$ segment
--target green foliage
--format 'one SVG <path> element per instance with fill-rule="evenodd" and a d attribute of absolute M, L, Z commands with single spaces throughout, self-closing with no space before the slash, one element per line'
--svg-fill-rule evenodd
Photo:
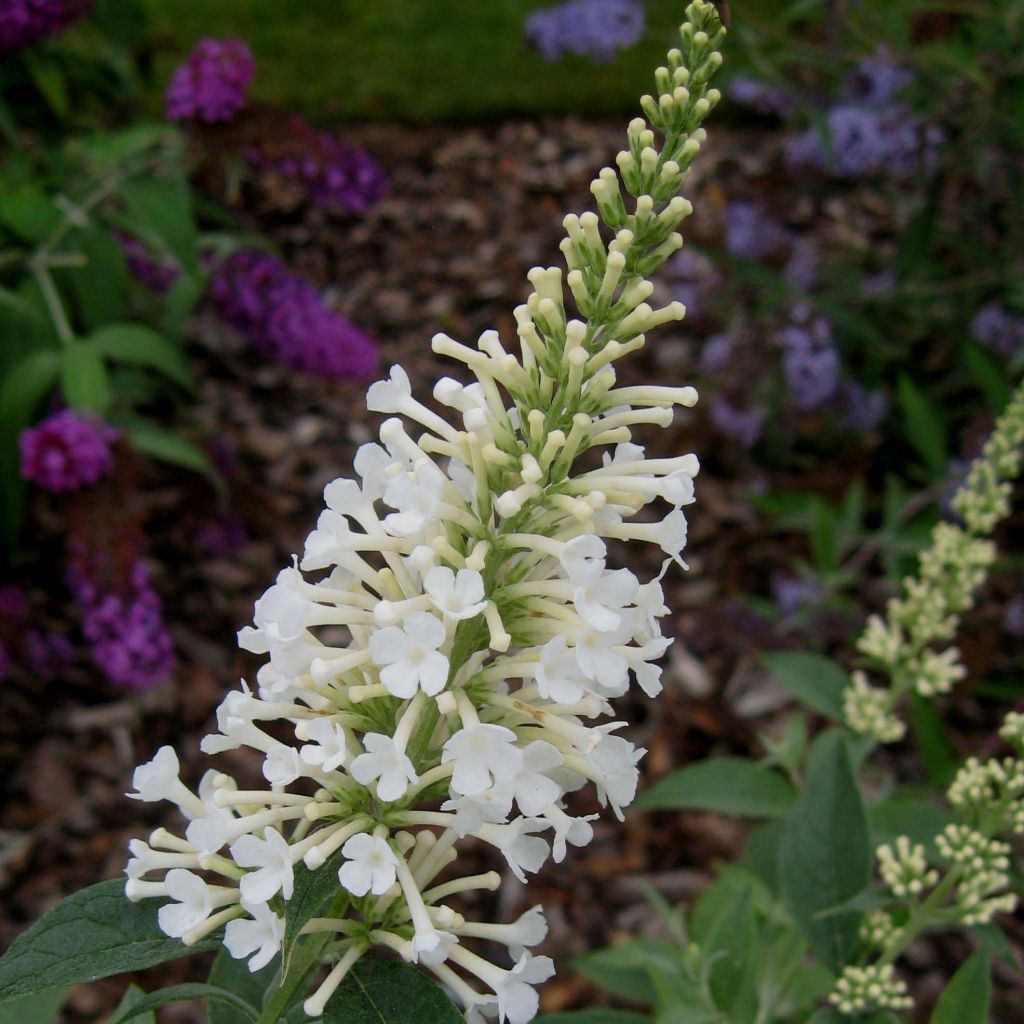
<path fill-rule="evenodd" d="M 135 971 L 196 952 L 214 948 L 219 944 L 219 936 L 207 938 L 190 947 L 166 936 L 157 925 L 157 907 L 153 901 L 129 902 L 125 897 L 123 880 L 118 879 L 96 884 L 65 898 L 16 940 L 0 960 L 0 1004 L 57 987 L 66 987 L 129 971 Z"/>
<path fill-rule="evenodd" d="M 943 992 L 930 1019 L 930 1024 L 986 1024 L 989 1018 L 989 1005 L 991 993 L 991 963 L 989 953 L 979 949 L 960 966 Z"/>
<path fill-rule="evenodd" d="M 121 1013 L 115 1013 L 109 1024 L 128 1024 L 139 1015 L 176 1002 L 191 1000 L 199 1000 L 222 1003 L 231 1008 L 233 1022 L 255 1021 L 257 1017 L 257 1010 L 244 1000 L 231 992 L 214 985 L 197 983 L 185 983 L 167 987 L 140 998 Z"/>
<path fill-rule="evenodd" d="M 843 692 L 849 684 L 849 676 L 831 660 L 816 654 L 804 652 L 775 652 L 762 654 L 761 659 L 775 679 L 796 699 L 809 709 L 834 721 L 842 721 Z"/>
<path fill-rule="evenodd" d="M 360 959 L 328 1002 L 324 1014 L 324 1024 L 461 1024 L 465 1018 L 436 984 L 409 964 L 369 954 Z"/>
<path fill-rule="evenodd" d="M 0 1006 L 0 1024 L 52 1024 L 64 1003 L 67 993 L 65 988 L 57 988 L 12 1000 Z"/>
<path fill-rule="evenodd" d="M 137 1008 L 146 995 L 145 991 L 135 984 L 130 984 L 114 1013 L 115 1017 Z M 133 1024 L 157 1024 L 154 1010 L 144 1010 L 140 1012 L 137 1011 L 135 1015 L 125 1019 Z"/>

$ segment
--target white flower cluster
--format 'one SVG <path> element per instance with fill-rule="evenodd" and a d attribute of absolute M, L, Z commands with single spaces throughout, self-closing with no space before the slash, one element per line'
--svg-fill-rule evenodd
<path fill-rule="evenodd" d="M 861 967 L 848 966 L 843 969 L 829 1000 L 843 1014 L 858 1014 L 873 1010 L 902 1010 L 911 1008 L 913 1004 L 904 981 L 897 976 L 891 963 Z"/>
<path fill-rule="evenodd" d="M 958 921 L 967 926 L 986 924 L 997 914 L 1012 912 L 1017 904 L 1016 894 L 1004 892 L 1009 883 L 1010 849 L 1009 845 L 966 825 L 950 824 L 934 840 L 939 854 L 951 863 L 956 884 L 954 903 Z"/>
<path fill-rule="evenodd" d="M 964 527 L 941 521 L 933 530 L 930 544 L 919 556 L 919 574 L 904 581 L 902 596 L 889 600 L 885 617 L 871 615 L 856 646 L 873 667 L 888 678 L 888 686 L 872 686 L 864 672 L 856 673 L 844 696 L 844 718 L 850 729 L 884 744 L 902 739 L 906 729 L 896 713 L 903 698 L 912 691 L 925 698 L 947 693 L 967 674 L 955 645 L 936 651 L 932 645 L 950 643 L 958 628 L 961 615 L 972 606 L 974 595 L 984 581 L 996 557 L 996 547 L 985 537 L 1008 512 L 1011 482 L 1020 472 L 1024 439 L 1024 385 L 1020 385 L 953 501 L 954 510 L 964 520 Z"/>
<path fill-rule="evenodd" d="M 920 895 L 925 889 L 934 885 L 938 879 L 938 872 L 929 868 L 923 844 L 914 844 L 905 836 L 899 836 L 896 840 L 894 847 L 887 844 L 880 845 L 876 852 L 880 876 L 888 888 L 898 898 Z"/>
<path fill-rule="evenodd" d="M 417 399 L 400 366 L 368 390 L 367 407 L 389 417 L 355 456 L 356 480 L 338 479 L 324 489 L 325 507 L 301 554 L 255 605 L 254 624 L 239 633 L 243 648 L 267 656 L 252 691 L 244 682 L 217 709 L 217 730 L 200 745 L 207 755 L 243 747 L 259 752 L 266 788 L 242 791 L 229 775 L 209 771 L 194 794 L 179 779 L 177 758 L 168 747 L 136 771 L 134 797 L 175 802 L 189 821 L 181 837 L 162 829 L 132 847 L 127 895 L 171 899 L 160 910 L 160 927 L 189 944 L 223 926 L 226 949 L 256 970 L 279 951 L 299 867 L 334 875 L 339 885 L 325 916 L 300 923 L 305 934 L 328 933 L 328 972 L 304 1004 L 317 1017 L 362 952 L 378 944 L 430 969 L 476 1021 L 482 1013 L 516 1024 L 532 1019 L 539 1003 L 533 986 L 553 973 L 551 960 L 528 952 L 547 932 L 539 907 L 512 924 L 474 924 L 446 902 L 457 893 L 496 888 L 498 874 L 458 876 L 455 844 L 467 836 L 495 848 L 519 879 L 592 839 L 591 816 L 573 817 L 566 795 L 591 783 L 599 801 L 619 815 L 635 794 L 641 751 L 620 734 L 624 722 L 597 722 L 633 684 L 652 697 L 661 689 L 659 660 L 670 644 L 658 621 L 667 612 L 660 583 L 608 565 L 615 545 L 640 540 L 661 550 L 664 568 L 681 560 L 698 463 L 694 455 L 648 459 L 634 432 L 672 423 L 674 408 L 697 401 L 691 387 L 618 386 L 615 363 L 644 344 L 646 330 L 684 314 L 678 303 L 653 311 L 647 274 L 682 243 L 675 229 L 690 209 L 675 193 L 704 136 L 698 125 L 719 97 L 707 82 L 719 65 L 720 28 L 712 5 L 697 0 L 688 8 L 682 43 L 657 75 L 661 97 L 643 105 L 664 141 L 659 153 L 652 128 L 636 120 L 618 162 L 635 208 L 628 213 L 614 171 L 603 170 L 593 188 L 611 238 L 603 238 L 595 214 L 566 218 L 566 281 L 580 318 L 571 317 L 558 267 L 531 270 L 532 295 L 516 311 L 519 355 L 490 330 L 471 348 L 440 334 L 433 351 L 465 365 L 475 379 L 468 386 L 446 376 L 434 387 L 434 408 Z M 466 939 L 484 939 L 507 947 L 512 966 L 499 966 L 468 949 Z"/>

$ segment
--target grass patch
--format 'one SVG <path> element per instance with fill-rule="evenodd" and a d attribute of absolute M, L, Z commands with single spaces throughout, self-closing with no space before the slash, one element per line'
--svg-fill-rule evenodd
<path fill-rule="evenodd" d="M 647 2 L 647 32 L 643 40 L 604 65 L 571 56 L 549 65 L 524 42 L 522 28 L 526 14 L 544 3 L 533 0 L 190 0 L 144 0 L 154 29 L 167 48 L 159 57 L 160 81 L 166 81 L 173 65 L 201 36 L 238 36 L 250 43 L 258 62 L 253 97 L 307 113 L 318 120 L 479 120 L 508 115 L 577 112 L 584 114 L 633 112 L 639 94 L 652 90 L 651 69 L 663 60 L 665 51 L 678 42 L 676 31 L 685 3 Z"/>

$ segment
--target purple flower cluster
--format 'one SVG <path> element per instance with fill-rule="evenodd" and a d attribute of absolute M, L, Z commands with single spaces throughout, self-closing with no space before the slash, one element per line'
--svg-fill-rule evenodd
<path fill-rule="evenodd" d="M 1 0 L 0 5 L 0 54 L 6 53 L 24 48 L 42 37 L 56 33 L 89 11 L 92 5 L 90 0 Z"/>
<path fill-rule="evenodd" d="M 69 572 L 69 581 L 73 595 L 81 611 L 83 632 L 95 662 L 113 684 L 130 689 L 144 689 L 167 678 L 176 666 L 172 642 L 163 618 L 161 601 L 150 585 L 148 573 L 143 563 L 136 561 L 131 567 L 127 586 L 120 592 L 101 589 L 76 570 Z"/>
<path fill-rule="evenodd" d="M 566 53 L 583 56 L 589 56 L 600 61 L 610 60 L 617 50 L 632 46 L 642 38 L 645 28 L 644 10 L 639 0 L 570 0 L 554 7 L 536 10 L 529 15 L 524 26 L 524 34 L 546 60 L 554 61 Z"/>
<path fill-rule="evenodd" d="M 819 408 L 835 395 L 839 382 L 839 357 L 832 340 L 831 327 L 826 318 L 818 317 L 807 323 L 793 323 L 781 330 L 777 337 L 783 351 L 783 370 L 790 395 L 796 407 L 802 411 L 811 411 Z"/>
<path fill-rule="evenodd" d="M 844 424 L 851 430 L 860 433 L 869 433 L 879 426 L 887 411 L 887 403 L 884 393 L 876 390 L 870 391 L 854 379 L 847 378 L 840 383 L 837 394 L 838 408 Z"/>
<path fill-rule="evenodd" d="M 787 158 L 791 164 L 812 166 L 840 177 L 852 178 L 883 172 L 904 176 L 933 170 L 944 135 L 940 126 L 921 120 L 898 97 L 913 79 L 911 72 L 881 52 L 862 61 L 848 81 L 845 96 L 825 113 L 827 144 L 817 128 L 812 127 L 790 139 L 787 145 Z"/>
<path fill-rule="evenodd" d="M 177 280 L 180 272 L 177 263 L 167 259 L 161 260 L 155 259 L 142 241 L 122 231 L 115 231 L 114 236 L 123 254 L 129 271 L 134 277 L 151 290 L 160 294 L 166 293 Z"/>
<path fill-rule="evenodd" d="M 721 282 L 721 277 L 709 259 L 690 249 L 683 249 L 676 253 L 665 263 L 662 271 L 669 285 L 673 298 L 683 303 L 686 308 L 688 316 L 692 318 L 700 315 L 703 297 L 707 292 L 715 289 Z"/>
<path fill-rule="evenodd" d="M 733 255 L 745 259 L 757 261 L 769 256 L 785 244 L 787 236 L 782 226 L 755 203 L 737 200 L 728 203 L 723 213 L 726 249 Z"/>
<path fill-rule="evenodd" d="M 363 213 L 378 201 L 386 190 L 387 178 L 379 164 L 365 151 L 328 132 L 318 131 L 299 116 L 291 119 L 286 152 L 272 152 L 273 142 L 248 153 L 249 162 L 259 173 L 277 176 L 300 185 L 311 203 L 321 207 L 337 209 L 347 213 Z"/>
<path fill-rule="evenodd" d="M 743 410 L 734 406 L 724 397 L 717 395 L 712 398 L 710 405 L 710 417 L 713 424 L 721 433 L 735 441 L 745 448 L 751 448 L 760 438 L 767 418 L 765 409 L 759 408 Z"/>
<path fill-rule="evenodd" d="M 254 75 L 255 65 L 251 51 L 245 43 L 237 39 L 219 40 L 206 37 L 198 42 L 184 63 L 175 69 L 165 95 L 165 114 L 169 121 L 195 119 L 209 123 L 229 121 L 244 105 L 247 91 Z"/>
<path fill-rule="evenodd" d="M 29 670 L 40 680 L 48 682 L 55 679 L 76 659 L 76 647 L 67 636 L 54 632 L 48 632 L 32 629 L 25 634 L 24 660 Z"/>
<path fill-rule="evenodd" d="M 793 112 L 794 106 L 793 99 L 777 86 L 750 76 L 740 74 L 733 77 L 729 83 L 727 93 L 732 102 L 756 111 L 757 113 L 785 118 Z"/>
<path fill-rule="evenodd" d="M 37 425 L 22 431 L 19 442 L 21 476 L 41 488 L 56 493 L 66 493 L 95 483 L 113 468 L 114 460 L 111 445 L 120 436 L 118 431 L 92 415 L 62 409 Z"/>
<path fill-rule="evenodd" d="M 243 522 L 235 516 L 224 515 L 219 517 L 202 520 L 194 524 L 193 536 L 197 544 L 209 555 L 216 558 L 228 557 L 246 546 L 249 542 L 249 535 Z"/>
<path fill-rule="evenodd" d="M 335 377 L 362 379 L 372 374 L 377 366 L 376 345 L 369 336 L 325 304 L 318 292 L 272 256 L 254 251 L 239 251 L 218 266 L 211 283 L 211 293 L 220 316 L 233 326 L 258 350 L 289 367 L 305 372 Z"/>
<path fill-rule="evenodd" d="M 973 339 L 1000 355 L 1009 357 L 1017 353 L 1024 344 L 1024 317 L 1010 312 L 997 301 L 991 301 L 982 306 L 972 319 L 970 327 Z"/>
<path fill-rule="evenodd" d="M 772 576 L 771 585 L 772 592 L 777 608 L 783 618 L 789 618 L 806 605 L 818 602 L 823 594 L 819 581 L 809 577 L 796 577 L 780 574 Z"/>

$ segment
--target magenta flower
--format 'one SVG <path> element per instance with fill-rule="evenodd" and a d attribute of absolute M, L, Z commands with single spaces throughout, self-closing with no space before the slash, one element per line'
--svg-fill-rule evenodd
<path fill-rule="evenodd" d="M 6 53 L 24 48 L 42 37 L 56 33 L 90 10 L 92 6 L 91 0 L 1 0 L 0 5 L 0 53 Z"/>
<path fill-rule="evenodd" d="M 251 51 L 245 43 L 237 39 L 218 40 L 206 37 L 196 44 L 186 61 L 174 71 L 165 96 L 165 115 L 171 121 L 194 119 L 210 123 L 228 121 L 244 106 L 246 92 L 253 78 L 255 65 Z"/>
<path fill-rule="evenodd" d="M 56 493 L 67 493 L 95 483 L 113 468 L 114 460 L 111 446 L 120 433 L 93 415 L 61 410 L 35 426 L 22 431 L 19 440 L 21 477 L 41 488 Z"/>

